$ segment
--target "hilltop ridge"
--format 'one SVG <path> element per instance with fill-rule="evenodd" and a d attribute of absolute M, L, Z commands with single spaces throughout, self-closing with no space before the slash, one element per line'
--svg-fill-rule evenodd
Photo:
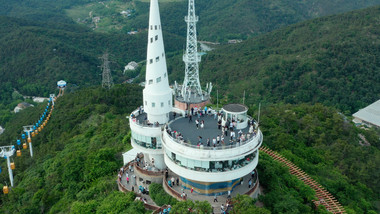
<path fill-rule="evenodd" d="M 228 102 L 242 102 L 243 91 L 246 91 L 246 103 L 252 105 L 260 102 L 267 103 L 283 102 L 288 103 L 299 103 L 303 102 L 316 103 L 320 102 L 330 106 L 334 106 L 348 114 L 352 113 L 379 99 L 380 95 L 380 50 L 380 22 L 380 6 L 316 19 L 289 26 L 243 42 L 239 44 L 226 45 L 204 56 L 200 65 L 200 79 L 204 82 L 213 82 L 215 89 L 228 98 Z M 180 62 L 181 58 L 177 56 L 168 60 L 173 79 L 181 82 L 183 66 Z"/>

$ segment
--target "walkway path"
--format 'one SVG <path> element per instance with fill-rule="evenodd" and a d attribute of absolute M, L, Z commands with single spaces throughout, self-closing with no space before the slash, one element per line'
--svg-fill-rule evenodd
<path fill-rule="evenodd" d="M 198 200 L 199 201 L 208 201 L 211 205 L 213 207 L 213 211 L 215 214 L 220 213 L 221 213 L 221 207 L 222 203 L 225 207 L 228 198 L 226 194 L 217 196 L 217 202 L 214 202 L 214 196 L 212 196 L 202 195 L 195 192 L 191 193 L 192 192 L 188 189 L 184 189 L 182 186 L 181 180 L 179 185 L 174 185 L 172 189 L 174 189 L 177 193 L 181 194 L 183 192 L 187 195 L 187 199 L 194 201 Z M 243 195 L 248 193 L 252 190 L 252 188 L 256 188 L 256 185 L 254 185 L 250 188 L 248 188 L 248 181 L 251 177 L 251 174 L 249 174 L 244 177 L 244 181 L 243 184 L 236 186 L 232 192 L 231 191 L 231 196 L 232 198 L 236 196 L 238 194 Z M 173 176 L 175 179 L 179 176 L 174 173 L 170 171 L 169 170 L 169 174 L 168 179 L 171 179 Z M 253 193 L 249 194 L 253 194 L 253 196 L 255 199 L 260 192 L 261 191 L 256 191 Z"/>
<path fill-rule="evenodd" d="M 263 146 L 259 150 L 269 155 L 275 160 L 281 163 L 285 166 L 289 168 L 290 173 L 294 175 L 300 180 L 301 180 L 307 185 L 314 189 L 316 193 L 316 197 L 319 199 L 313 201 L 316 206 L 322 205 L 325 206 L 328 211 L 333 213 L 336 214 L 346 213 L 346 212 L 341 204 L 336 200 L 334 196 L 325 189 L 319 183 L 314 180 L 307 174 L 291 162 L 276 152 L 273 151 Z"/>
<path fill-rule="evenodd" d="M 135 176 L 135 168 L 132 161 L 125 166 L 123 167 L 124 169 L 124 173 L 122 173 L 121 181 L 118 181 L 119 189 L 119 190 L 124 192 L 129 191 L 134 191 L 138 197 L 141 197 L 146 199 L 146 203 L 144 203 L 144 207 L 151 210 L 155 210 L 159 208 L 151 198 L 150 196 L 146 194 L 138 193 L 139 186 L 144 186 L 147 190 L 148 185 L 143 181 L 143 182 L 139 180 L 139 178 Z M 127 172 L 130 180 L 128 183 L 126 178 L 126 174 Z M 132 168 L 131 172 L 128 167 L 129 165 L 130 163 L 132 167 Z"/>
<path fill-rule="evenodd" d="M 159 208 L 150 197 L 149 195 L 138 193 L 138 189 L 140 185 L 146 188 L 150 186 L 143 181 L 142 181 L 137 177 L 135 177 L 135 167 L 132 161 L 124 166 L 124 173 L 122 173 L 121 181 L 118 181 L 119 190 L 124 192 L 128 191 L 132 191 L 132 186 L 135 193 L 136 191 L 137 196 L 145 198 L 147 203 L 144 204 L 145 208 L 152 210 L 156 210 Z M 194 200 L 203 201 L 205 200 L 209 202 L 213 208 L 215 214 L 221 213 L 220 209 L 222 204 L 226 205 L 227 195 L 221 195 L 217 196 L 217 202 L 214 202 L 214 196 L 209 196 L 197 194 L 196 192 L 191 193 L 189 189 L 183 189 L 181 182 L 179 186 L 175 185 L 172 189 L 179 194 L 185 192 L 187 196 L 187 199 Z M 257 197 L 261 190 L 256 190 L 258 183 L 250 188 L 248 188 L 248 181 L 251 177 L 251 174 L 247 174 L 244 178 L 243 184 L 236 186 L 234 190 L 231 192 L 231 196 L 234 197 L 238 194 L 246 194 L 253 195 L 253 197 Z M 168 179 L 172 177 L 176 178 L 179 176 L 169 170 Z M 128 173 L 130 180 L 127 184 L 126 173 Z M 129 165 L 131 165 L 132 170 L 129 170 Z M 256 176 L 254 180 L 258 179 Z"/>

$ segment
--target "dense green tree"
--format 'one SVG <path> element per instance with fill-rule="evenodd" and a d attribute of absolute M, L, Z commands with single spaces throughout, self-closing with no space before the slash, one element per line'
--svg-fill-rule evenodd
<path fill-rule="evenodd" d="M 233 204 L 233 208 L 231 212 L 231 213 L 238 214 L 269 214 L 272 213 L 268 210 L 264 208 L 260 208 L 256 206 L 255 205 L 255 200 L 254 200 L 250 197 L 246 195 L 237 195 L 237 196 L 233 198 L 232 202 Z"/>
<path fill-rule="evenodd" d="M 155 203 L 159 206 L 167 205 L 171 205 L 172 206 L 179 202 L 178 201 L 167 193 L 165 191 L 162 186 L 162 184 L 152 183 L 153 184 L 149 185 L 149 192 L 150 196 Z"/>
<path fill-rule="evenodd" d="M 172 207 L 171 212 L 172 213 L 181 213 L 185 214 L 186 213 L 190 213 L 203 214 L 212 213 L 212 208 L 210 204 L 206 201 L 201 201 L 203 202 L 198 201 L 192 202 L 194 201 L 188 200 L 184 201 L 181 201 L 177 203 Z"/>
<path fill-rule="evenodd" d="M 302 104 L 300 105 L 276 105 L 268 107 L 262 112 L 261 125 L 265 138 L 264 143 L 271 148 L 279 152 L 306 172 L 335 196 L 347 209 L 357 213 L 375 211 L 374 202 L 379 196 L 379 187 L 378 182 L 373 182 L 379 180 L 379 170 L 376 166 L 380 164 L 380 151 L 377 147 L 379 139 L 369 137 L 371 146 L 364 146 L 359 144 L 359 133 L 367 133 L 368 136 L 371 132 L 355 128 L 345 117 L 334 109 L 319 104 L 315 105 Z M 270 207 L 272 212 L 285 212 L 290 206 L 294 208 L 293 212 L 311 212 L 302 205 L 297 203 L 311 202 L 314 193 L 303 185 L 292 176 L 288 175 L 288 170 L 274 163 L 265 155 L 260 155 L 260 162 L 258 166 L 260 178 L 260 184 L 271 191 L 261 199 L 266 206 Z M 288 190 L 282 184 L 292 185 L 297 190 Z"/>

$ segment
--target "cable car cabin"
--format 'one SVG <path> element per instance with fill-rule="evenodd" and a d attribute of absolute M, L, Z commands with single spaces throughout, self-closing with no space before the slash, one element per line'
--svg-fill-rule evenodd
<path fill-rule="evenodd" d="M 27 139 L 28 144 L 29 143 L 33 142 L 32 141 L 30 137 Z"/>
<path fill-rule="evenodd" d="M 41 131 L 44 127 L 44 124 L 41 125 Z"/>
<path fill-rule="evenodd" d="M 35 130 L 34 134 L 35 133 L 36 136 L 38 134 L 38 130 Z"/>
<path fill-rule="evenodd" d="M 23 145 L 23 149 L 27 149 L 27 143 L 24 143 Z"/>
<path fill-rule="evenodd" d="M 41 132 L 42 128 L 41 130 L 41 127 L 38 127 L 38 132 Z"/>
<path fill-rule="evenodd" d="M 11 169 L 14 170 L 15 168 L 15 163 L 13 161 L 11 164 L 10 162 Z"/>
<path fill-rule="evenodd" d="M 3 192 L 4 194 L 8 194 L 9 192 L 9 187 L 7 186 L 3 186 Z"/>
<path fill-rule="evenodd" d="M 20 157 L 21 155 L 21 150 L 17 150 L 17 156 Z M 26 145 L 26 143 L 23 144 Z"/>
<path fill-rule="evenodd" d="M 33 131 L 31 134 L 32 137 L 35 137 L 35 133 Z"/>

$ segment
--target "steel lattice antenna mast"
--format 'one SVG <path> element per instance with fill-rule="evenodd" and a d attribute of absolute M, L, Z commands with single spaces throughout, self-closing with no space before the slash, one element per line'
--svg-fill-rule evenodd
<path fill-rule="evenodd" d="M 110 69 L 109 66 L 109 62 L 108 58 L 109 56 L 108 52 L 105 52 L 102 57 L 99 58 L 103 61 L 101 68 L 102 72 L 102 86 L 103 88 L 107 88 L 109 89 L 113 87 L 113 82 Z"/>
<path fill-rule="evenodd" d="M 182 84 L 181 94 L 185 101 L 190 99 L 192 93 L 199 96 L 203 99 L 203 95 L 199 79 L 199 64 L 201 60 L 201 57 L 197 50 L 197 40 L 196 23 L 198 20 L 198 16 L 195 15 L 195 5 L 194 0 L 189 0 L 188 11 L 188 16 L 185 17 L 185 21 L 187 22 L 187 34 L 186 51 L 183 57 L 183 61 L 185 62 L 185 76 L 183 86 Z"/>

